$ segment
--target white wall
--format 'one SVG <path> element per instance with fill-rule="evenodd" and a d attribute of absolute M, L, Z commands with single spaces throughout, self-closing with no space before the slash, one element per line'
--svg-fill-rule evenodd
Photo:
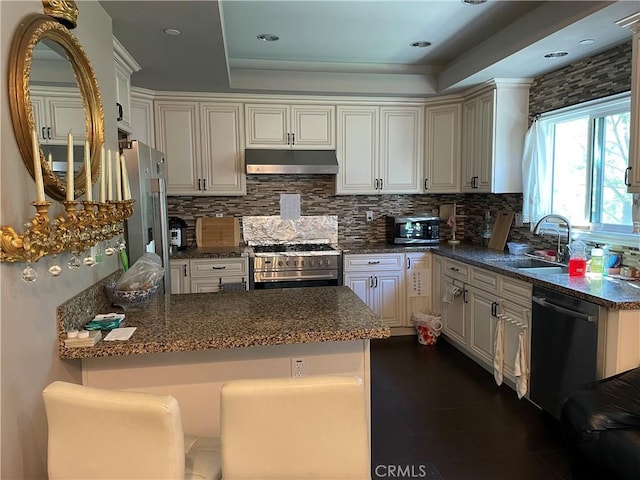
<path fill-rule="evenodd" d="M 116 259 L 110 256 L 103 264 L 90 269 L 84 268 L 75 272 L 65 268 L 62 276 L 56 279 L 49 277 L 46 272 L 51 260 L 46 258 L 35 264 L 40 278 L 33 284 L 27 284 L 19 279 L 23 264 L 0 264 L 0 435 L 1 440 L 0 477 L 4 479 L 46 478 L 46 418 L 41 396 L 42 389 L 50 382 L 57 379 L 81 383 L 80 361 L 63 361 L 58 358 L 55 311 L 57 306 L 115 270 L 117 266 Z M 0 159 L 0 225 L 11 225 L 18 231 L 22 231 L 22 225 L 35 212 L 29 204 L 35 197 L 34 182 L 24 166 L 14 137 L 7 98 L 7 71 L 10 45 L 14 30 L 22 18 L 31 13 L 43 13 L 42 2 L 37 0 L 17 1 L 1 0 L 0 5 L 0 46 L 1 50 L 0 101 L 1 152 Z M 93 66 L 100 85 L 105 115 L 105 135 L 108 147 L 117 148 L 117 134 L 116 119 L 111 19 L 95 0 L 77 1 L 79 9 L 78 28 L 72 32 L 82 44 Z M 69 258 L 67 254 L 59 255 L 60 264 L 65 265 Z"/>

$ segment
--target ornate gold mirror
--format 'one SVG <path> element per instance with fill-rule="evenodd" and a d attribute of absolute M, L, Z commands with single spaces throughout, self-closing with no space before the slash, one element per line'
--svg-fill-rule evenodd
<path fill-rule="evenodd" d="M 18 145 L 25 165 L 34 178 L 34 164 L 32 156 L 32 130 L 35 129 L 39 142 L 45 192 L 55 200 L 64 200 L 66 195 L 66 155 L 67 135 L 71 129 L 74 139 L 74 164 L 78 165 L 74 170 L 74 199 L 83 194 L 86 188 L 83 162 L 85 138 L 89 142 L 90 150 L 92 183 L 96 181 L 100 166 L 100 153 L 104 140 L 104 116 L 98 83 L 90 62 L 81 45 L 72 33 L 62 24 L 48 16 L 36 14 L 25 18 L 18 27 L 12 41 L 9 65 L 9 97 L 12 122 Z"/>

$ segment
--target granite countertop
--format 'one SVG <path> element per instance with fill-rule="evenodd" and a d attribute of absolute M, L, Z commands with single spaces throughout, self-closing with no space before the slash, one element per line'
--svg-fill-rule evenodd
<path fill-rule="evenodd" d="M 138 327 L 129 340 L 109 342 L 102 340 L 93 347 L 64 348 L 63 332 L 60 339 L 60 358 L 91 358 L 167 352 L 188 351 L 273 345 L 343 341 L 390 337 L 390 329 L 347 286 L 334 287 L 318 287 L 254 290 L 243 292 L 160 295 L 155 298 L 147 309 L 141 312 L 127 312 L 124 326 Z"/>
<path fill-rule="evenodd" d="M 246 257 L 252 253 L 251 247 L 243 245 L 235 247 L 221 247 L 199 248 L 188 248 L 184 250 L 174 252 L 170 257 L 170 260 L 187 260 L 194 259 L 223 258 Z"/>
<path fill-rule="evenodd" d="M 463 244 L 454 246 L 443 243 L 436 245 L 399 245 L 379 243 L 341 243 L 340 247 L 345 254 L 405 253 L 431 251 L 435 254 L 447 257 L 518 279 L 592 302 L 613 309 L 640 309 L 640 288 L 632 287 L 629 283 L 633 283 L 640 287 L 640 282 L 628 282 L 605 277 L 595 278 L 588 275 L 584 277 L 570 277 L 566 274 L 540 274 L 524 272 L 510 266 L 507 262 L 531 257 L 520 255 L 513 255 L 501 251 L 491 250 L 484 247 Z"/>
<path fill-rule="evenodd" d="M 629 282 L 601 277 L 593 277 L 588 274 L 584 277 L 570 277 L 567 273 L 549 274 L 526 273 L 513 267 L 509 266 L 507 262 L 530 257 L 518 255 L 513 255 L 476 246 L 458 246 L 440 245 L 433 253 L 444 256 L 493 271 L 537 285 L 589 301 L 613 309 L 640 309 L 640 289 L 630 286 Z"/>

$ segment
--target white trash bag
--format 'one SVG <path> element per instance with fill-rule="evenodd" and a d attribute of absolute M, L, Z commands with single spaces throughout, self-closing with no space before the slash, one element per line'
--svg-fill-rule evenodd
<path fill-rule="evenodd" d="M 412 313 L 412 321 L 417 331 L 418 342 L 423 345 L 435 345 L 442 328 L 441 316 L 437 315 L 423 313 L 417 312 Z"/>

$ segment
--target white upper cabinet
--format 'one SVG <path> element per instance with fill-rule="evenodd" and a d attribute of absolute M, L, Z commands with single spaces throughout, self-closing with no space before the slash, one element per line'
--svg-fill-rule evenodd
<path fill-rule="evenodd" d="M 131 100 L 131 139 L 140 141 L 140 142 L 155 148 L 155 133 L 153 113 L 153 97 L 145 94 L 132 91 Z"/>
<path fill-rule="evenodd" d="M 131 85 L 130 78 L 133 73 L 139 71 L 141 67 L 126 50 L 114 36 L 113 40 L 114 52 L 114 62 L 116 82 L 117 121 L 119 129 L 132 134 L 131 101 Z"/>
<path fill-rule="evenodd" d="M 427 106 L 425 110 L 425 146 L 423 183 L 422 187 L 424 193 L 459 193 L 461 188 L 461 124 L 462 107 L 461 102 L 455 102 L 450 104 L 434 106 Z"/>
<path fill-rule="evenodd" d="M 36 132 L 39 138 L 40 143 L 47 144 L 67 144 L 69 131 L 71 131 L 75 142 L 87 139 L 84 103 L 77 88 L 67 88 L 63 87 L 49 88 L 33 86 L 31 90 L 31 96 Z"/>
<path fill-rule="evenodd" d="M 244 166 L 242 123 L 242 107 L 241 103 L 181 101 L 166 100 L 155 102 L 155 118 L 157 129 L 157 148 L 165 153 L 167 161 L 167 194 L 172 195 L 192 195 L 196 196 L 217 195 L 241 195 L 246 194 Z"/>
<path fill-rule="evenodd" d="M 640 131 L 640 32 L 640 22 L 636 22 L 633 28 L 632 51 L 631 106 L 630 114 L 631 116 L 630 131 L 637 133 L 630 135 L 629 156 L 629 166 L 626 172 L 625 179 L 628 188 L 628 192 L 635 193 L 640 193 L 640 135 L 636 132 Z"/>
<path fill-rule="evenodd" d="M 404 106 L 337 106 L 337 155 L 339 163 L 339 172 L 336 178 L 336 194 L 418 193 L 421 188 L 421 172 L 423 137 L 423 111 L 422 107 Z"/>
<path fill-rule="evenodd" d="M 266 104 L 245 104 L 246 128 L 246 148 L 276 148 L 311 149 L 335 149 L 335 107 L 328 105 L 290 105 Z"/>
<path fill-rule="evenodd" d="M 528 105 L 530 81 L 526 80 L 497 81 L 494 87 L 471 94 L 463 103 L 462 124 L 462 191 L 467 192 L 522 193 L 522 173 L 521 169 L 524 139 L 528 126 Z"/>

